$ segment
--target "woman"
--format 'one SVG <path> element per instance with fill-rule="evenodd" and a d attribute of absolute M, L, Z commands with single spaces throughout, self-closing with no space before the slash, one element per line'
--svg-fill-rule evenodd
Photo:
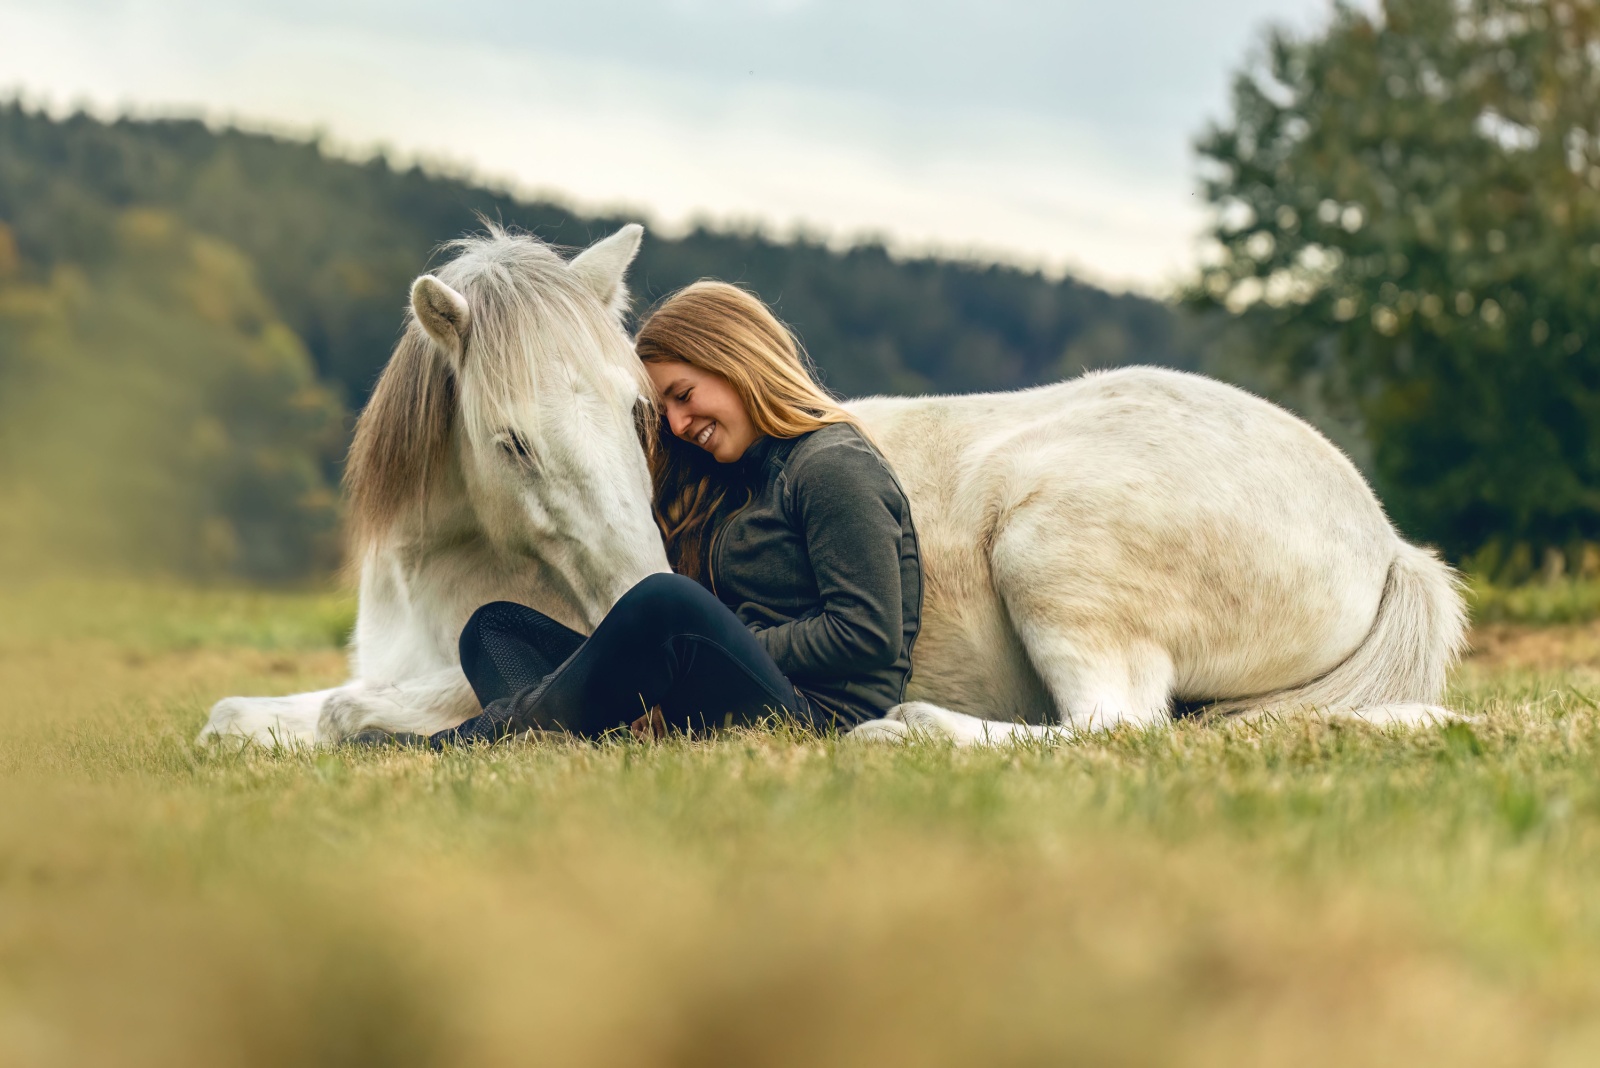
<path fill-rule="evenodd" d="M 485 711 L 433 742 L 494 740 L 524 729 L 565 730 L 588 738 L 637 720 L 660 730 L 747 724 L 779 712 L 812 729 L 844 728 L 881 715 L 902 700 L 920 620 L 922 588 L 917 542 L 906 497 L 888 466 L 851 418 L 811 377 L 795 340 L 759 299 L 730 284 L 700 281 L 668 297 L 641 326 L 635 344 L 654 388 L 658 416 L 644 432 L 654 486 L 654 508 L 675 573 L 648 576 L 620 599 L 588 639 L 528 607 L 499 601 L 477 610 L 461 636 L 461 663 Z"/>

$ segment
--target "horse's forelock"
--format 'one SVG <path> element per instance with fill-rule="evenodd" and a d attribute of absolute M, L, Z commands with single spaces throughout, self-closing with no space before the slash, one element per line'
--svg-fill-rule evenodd
<path fill-rule="evenodd" d="M 620 331 L 613 311 L 602 304 L 550 245 L 531 237 L 492 231 L 490 237 L 454 243 L 462 252 L 439 277 L 464 292 L 473 311 L 473 326 L 461 372 L 474 380 L 474 388 L 462 392 L 468 423 L 491 432 L 508 423 L 533 432 L 527 422 L 538 411 L 532 400 L 555 382 L 559 388 L 584 380 L 604 395 L 626 380 L 638 391 L 647 378 Z"/>

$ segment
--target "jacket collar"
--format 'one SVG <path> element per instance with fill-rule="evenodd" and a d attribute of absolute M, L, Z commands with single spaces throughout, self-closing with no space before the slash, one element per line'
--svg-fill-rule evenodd
<path fill-rule="evenodd" d="M 791 445 L 795 439 L 782 439 L 764 434 L 751 444 L 737 462 L 740 473 L 747 478 L 754 479 L 759 475 L 770 459 L 787 451 L 787 447 Z"/>

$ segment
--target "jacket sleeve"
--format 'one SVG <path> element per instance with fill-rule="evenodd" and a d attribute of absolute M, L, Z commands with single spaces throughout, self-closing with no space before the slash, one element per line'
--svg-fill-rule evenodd
<path fill-rule="evenodd" d="M 901 517 L 907 504 L 883 461 L 860 441 L 847 440 L 822 446 L 788 469 L 790 520 L 802 529 L 821 600 L 820 612 L 786 623 L 754 631 L 755 637 L 785 674 L 795 678 L 833 678 L 894 664 L 900 654 L 902 642 Z"/>

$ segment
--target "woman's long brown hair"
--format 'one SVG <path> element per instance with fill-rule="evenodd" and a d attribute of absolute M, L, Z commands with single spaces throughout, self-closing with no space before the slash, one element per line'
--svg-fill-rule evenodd
<path fill-rule="evenodd" d="M 860 425 L 815 380 L 805 353 L 792 334 L 759 298 L 735 285 L 702 280 L 667 296 L 644 321 L 636 335 L 636 352 L 644 362 L 681 362 L 725 378 L 741 399 L 758 433 L 788 439 L 840 421 Z M 699 579 L 712 515 L 738 483 L 734 465 L 719 464 L 710 454 L 672 434 L 659 410 L 651 410 L 641 422 L 654 488 L 654 514 L 665 540 L 668 557 L 676 571 Z"/>

